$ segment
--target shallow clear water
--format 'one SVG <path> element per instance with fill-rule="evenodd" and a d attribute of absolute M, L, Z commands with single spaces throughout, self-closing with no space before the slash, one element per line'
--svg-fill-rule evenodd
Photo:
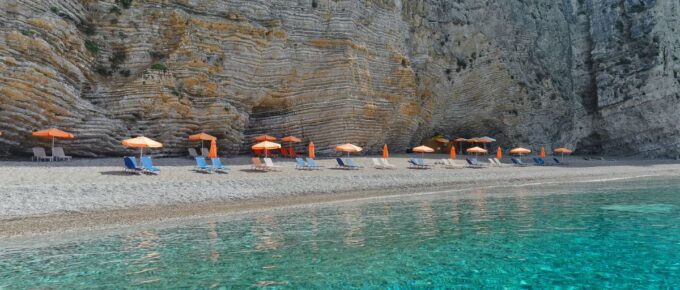
<path fill-rule="evenodd" d="M 449 193 L 274 211 L 190 222 L 180 225 L 157 228 L 147 228 L 95 238 L 57 242 L 23 241 L 21 246 L 4 247 L 0 251 L 0 289 L 45 288 L 244 288 L 251 287 L 335 289 L 344 288 L 412 289 L 417 288 L 621 288 L 680 288 L 680 180 L 649 180 L 602 183 L 522 187 Z"/>

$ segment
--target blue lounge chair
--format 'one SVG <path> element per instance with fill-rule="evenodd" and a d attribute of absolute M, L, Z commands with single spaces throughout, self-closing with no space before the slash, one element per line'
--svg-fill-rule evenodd
<path fill-rule="evenodd" d="M 196 158 L 195 156 L 196 166 L 194 169 L 196 171 L 207 173 L 212 173 L 211 168 L 211 167 L 207 165 L 205 158 L 201 156 L 197 156 Z"/>
<path fill-rule="evenodd" d="M 348 169 L 348 166 L 346 166 L 342 158 L 336 158 L 337 166 L 339 168 Z"/>
<path fill-rule="evenodd" d="M 318 165 L 317 164 L 314 159 L 310 158 L 306 158 L 307 166 L 311 169 L 320 169 L 324 167 Z"/>
<path fill-rule="evenodd" d="M 536 165 L 540 166 L 543 165 L 538 159 L 537 157 L 533 157 L 532 159 Z"/>
<path fill-rule="evenodd" d="M 135 158 L 133 157 L 124 157 L 124 164 L 125 166 L 124 171 L 126 172 L 138 174 L 142 173 L 142 169 L 138 167 L 137 167 Z"/>
<path fill-rule="evenodd" d="M 308 165 L 302 158 L 298 157 L 295 158 L 296 163 L 296 167 L 294 168 L 302 170 L 307 170 L 311 169 Z"/>
<path fill-rule="evenodd" d="M 228 167 L 224 166 L 219 158 L 213 158 L 211 159 L 212 165 L 212 170 L 216 172 L 223 173 L 228 173 L 229 169 Z"/>
<path fill-rule="evenodd" d="M 430 166 L 426 164 L 424 160 L 421 158 L 416 158 L 415 161 L 418 166 L 422 169 L 430 169 Z"/>
<path fill-rule="evenodd" d="M 159 174 L 160 172 L 160 168 L 155 167 L 153 164 L 152 159 L 148 156 L 144 156 L 142 157 L 141 158 L 142 168 L 144 171 L 145 172 L 153 174 Z"/>
<path fill-rule="evenodd" d="M 511 158 L 511 162 L 512 161 L 514 165 L 519 166 L 525 166 L 528 165 L 524 163 L 520 160 L 516 158 Z"/>
<path fill-rule="evenodd" d="M 539 157 L 535 157 L 535 161 L 539 162 L 538 163 L 538 165 L 544 166 L 546 165 L 550 165 L 548 164 L 547 164 L 543 158 Z"/>
<path fill-rule="evenodd" d="M 553 160 L 556 166 L 557 165 L 563 165 L 563 164 L 559 159 L 554 157 Z"/>
<path fill-rule="evenodd" d="M 484 166 L 480 163 L 479 162 L 476 158 L 466 158 L 466 162 L 468 163 L 468 168 L 483 168 Z"/>
<path fill-rule="evenodd" d="M 410 159 L 408 160 L 409 166 L 409 168 L 420 168 L 420 167 L 416 161 L 414 160 L 416 159 Z"/>
<path fill-rule="evenodd" d="M 355 164 L 351 158 L 346 158 L 344 161 L 345 165 L 349 167 L 349 169 L 359 169 L 362 167 L 360 166 Z"/>

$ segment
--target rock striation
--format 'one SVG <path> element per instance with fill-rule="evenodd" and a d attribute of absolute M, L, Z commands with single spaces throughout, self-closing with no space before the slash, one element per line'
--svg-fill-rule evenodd
<path fill-rule="evenodd" d="M 271 0 L 61 0 L 20 0 L 0 2 L 0 154 L 18 154 L 47 142 L 30 137 L 31 131 L 54 126 L 75 132 L 77 140 L 60 142 L 71 155 L 96 156 L 131 153 L 119 145 L 123 138 L 141 134 L 162 141 L 166 147 L 155 152 L 166 155 L 184 154 L 189 134 L 204 131 L 218 137 L 221 151 L 229 153 L 245 152 L 256 134 L 295 135 L 314 142 L 319 151 L 329 153 L 335 144 L 353 142 L 375 153 L 386 143 L 399 152 L 436 133 L 495 136 L 505 146 L 540 144 L 576 147 L 580 152 L 674 157 L 680 148 L 680 117 L 674 113 L 680 109 L 680 2 L 668 0 Z"/>

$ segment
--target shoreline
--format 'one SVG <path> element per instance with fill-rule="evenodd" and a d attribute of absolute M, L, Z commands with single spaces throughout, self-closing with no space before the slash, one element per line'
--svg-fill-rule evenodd
<path fill-rule="evenodd" d="M 283 172 L 261 174 L 241 171 L 233 175 L 223 174 L 224 182 L 209 180 L 197 181 L 202 187 L 222 189 L 227 179 L 242 185 L 222 192 L 221 196 L 204 196 L 198 200 L 188 199 L 184 202 L 126 203 L 119 207 L 99 207 L 104 201 L 91 197 L 84 204 L 90 206 L 81 209 L 61 210 L 37 214 L 9 215 L 4 211 L 0 216 L 0 239 L 47 235 L 61 233 L 114 229 L 143 224 L 154 224 L 202 218 L 241 214 L 254 212 L 337 203 L 360 202 L 372 199 L 389 198 L 405 198 L 423 195 L 450 192 L 454 193 L 478 190 L 486 190 L 512 186 L 544 186 L 573 183 L 602 182 L 624 179 L 679 176 L 680 164 L 650 164 L 644 161 L 627 161 L 619 164 L 609 164 L 587 167 L 578 164 L 562 167 L 540 167 L 536 166 L 520 168 L 452 169 L 413 170 L 405 169 L 378 171 L 368 168 L 356 171 L 326 169 L 310 173 L 319 186 L 317 191 L 297 188 L 296 184 L 309 182 L 310 178 L 296 176 L 303 180 L 289 181 L 289 174 L 293 168 L 284 168 Z M 255 188 L 246 193 L 229 198 L 230 194 L 259 183 L 261 178 L 281 185 L 275 195 L 266 186 Z M 175 180 L 173 194 L 186 197 L 186 190 L 191 191 L 194 185 L 186 180 Z M 142 186 L 148 182 L 156 186 L 154 176 L 143 176 L 140 180 L 135 177 L 133 185 Z M 125 199 L 126 195 L 114 190 L 108 191 L 110 200 Z M 67 208 L 69 204 L 64 204 L 62 200 L 45 201 L 47 206 Z M 52 184 L 49 188 L 60 194 L 72 192 L 65 184 L 61 192 L 59 186 Z M 12 183 L 0 179 L 0 184 L 12 189 Z M 88 167 L 74 166 L 78 171 L 89 172 Z M 338 177 L 342 182 L 346 186 L 336 187 Z M 192 172 L 185 175 L 206 177 Z M 185 166 L 178 166 L 178 170 L 186 170 Z M 86 186 L 88 191 L 93 184 L 76 186 Z M 96 179 L 93 185 L 101 184 Z M 362 158 L 355 158 L 366 164 Z M 37 185 L 28 188 L 41 188 Z M 124 179 L 128 176 L 116 176 Z M 258 176 L 254 181 L 252 175 Z"/>

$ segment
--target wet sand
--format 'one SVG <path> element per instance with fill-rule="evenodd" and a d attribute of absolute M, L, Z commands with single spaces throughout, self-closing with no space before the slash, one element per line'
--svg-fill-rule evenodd
<path fill-rule="evenodd" d="M 372 168 L 370 157 L 354 157 L 355 162 L 365 167 L 359 170 L 334 169 L 334 159 L 318 160 L 325 169 L 314 171 L 295 170 L 293 161 L 280 159 L 274 161 L 282 167 L 280 171 L 263 173 L 250 170 L 248 157 L 223 158 L 223 162 L 232 169 L 228 174 L 204 174 L 193 171 L 193 160 L 178 158 L 159 158 L 154 161 L 163 170 L 159 176 L 123 174 L 121 158 L 83 159 L 68 162 L 44 163 L 1 161 L 0 166 L 0 181 L 2 201 L 0 205 L 0 237 L 5 237 L 97 229 L 118 228 L 133 224 L 166 222 L 172 220 L 249 212 L 268 209 L 399 195 L 407 195 L 418 192 L 452 190 L 451 194 L 476 188 L 514 186 L 532 184 L 565 183 L 658 176 L 680 176 L 680 162 L 667 160 L 635 160 L 587 161 L 577 157 L 567 158 L 568 166 L 491 167 L 480 169 L 461 168 L 449 169 L 436 165 L 430 170 L 407 169 L 407 155 L 390 157 L 390 162 L 398 167 L 392 170 Z M 430 164 L 447 156 L 431 154 L 426 161 Z"/>

